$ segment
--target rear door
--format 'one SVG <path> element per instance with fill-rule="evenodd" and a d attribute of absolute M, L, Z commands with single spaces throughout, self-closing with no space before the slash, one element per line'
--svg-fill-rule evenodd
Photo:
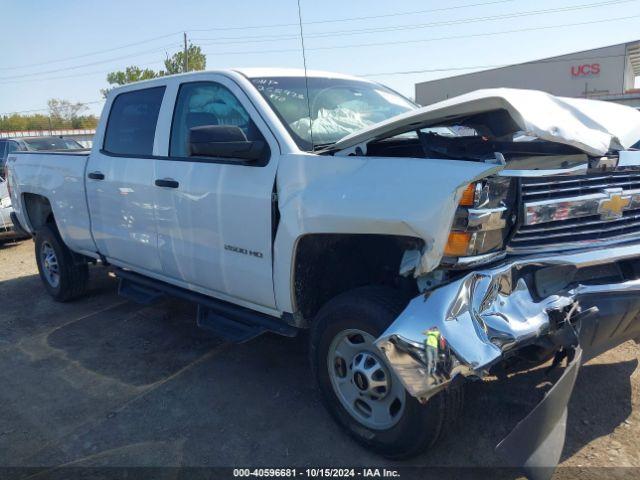
<path fill-rule="evenodd" d="M 160 255 L 164 274 L 174 282 L 219 297 L 271 308 L 275 305 L 272 276 L 272 195 L 279 152 L 277 141 L 243 91 L 234 81 L 224 76 L 211 74 L 206 81 L 186 82 L 172 86 L 176 101 L 174 111 L 162 113 L 163 120 L 173 117 L 166 125 L 166 160 L 156 161 L 157 180 L 169 182 L 167 186 L 156 188 L 157 222 Z M 189 144 L 189 132 L 192 127 L 214 125 L 239 127 L 248 140 L 264 140 L 270 148 L 263 160 L 250 162 L 237 159 L 191 156 Z"/>
<path fill-rule="evenodd" d="M 157 86 L 152 88 L 131 90 L 119 94 L 113 99 L 105 131 L 102 149 L 94 148 L 89 158 L 86 171 L 86 188 L 94 239 L 100 253 L 116 265 L 133 268 L 139 271 L 160 274 L 162 270 L 158 249 L 158 242 L 153 201 L 156 189 L 154 185 L 155 171 L 153 151 L 158 117 L 166 86 Z"/>

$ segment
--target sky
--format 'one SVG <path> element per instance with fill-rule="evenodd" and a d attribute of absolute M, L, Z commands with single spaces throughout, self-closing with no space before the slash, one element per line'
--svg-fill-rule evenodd
<path fill-rule="evenodd" d="M 160 70 L 164 57 L 181 49 L 183 32 L 207 54 L 207 68 L 278 66 L 303 68 L 297 0 L 138 0 L 60 0 L 56 1 L 0 0 L 2 34 L 0 38 L 0 114 L 41 110 L 46 113 L 47 99 L 58 98 L 87 103 L 91 113 L 99 113 L 103 103 L 100 89 L 107 87 L 106 73 L 133 65 Z M 447 1 L 405 0 L 300 0 L 308 68 L 367 76 L 413 98 L 416 82 L 640 39 L 640 0 L 457 0 Z"/>

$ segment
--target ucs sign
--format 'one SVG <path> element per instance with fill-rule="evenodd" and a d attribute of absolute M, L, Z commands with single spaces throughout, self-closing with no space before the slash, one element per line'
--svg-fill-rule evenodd
<path fill-rule="evenodd" d="M 571 66 L 571 72 L 572 76 L 576 77 L 598 75 L 600 72 L 600 63 L 595 63 L 593 64 L 584 64 L 577 66 Z"/>

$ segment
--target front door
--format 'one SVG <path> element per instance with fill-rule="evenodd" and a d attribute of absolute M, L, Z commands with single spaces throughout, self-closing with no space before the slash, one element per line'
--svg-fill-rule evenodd
<path fill-rule="evenodd" d="M 279 151 L 275 139 L 241 89 L 233 82 L 222 76 L 211 76 L 215 81 L 184 82 L 179 86 L 171 124 L 167 158 L 156 162 L 157 179 L 166 182 L 164 187 L 156 188 L 156 214 L 159 249 L 163 272 L 168 277 L 190 288 L 232 300 L 241 300 L 271 308 L 275 306 L 272 276 L 272 194 Z M 238 127 L 247 140 L 264 140 L 270 146 L 262 160 L 244 161 L 238 159 L 192 156 L 189 142 L 190 128 L 207 125 L 229 126 L 236 131 Z"/>
<path fill-rule="evenodd" d="M 153 155 L 154 138 L 158 116 L 164 93 L 165 86 L 151 88 L 121 93 L 113 100 L 106 128 L 102 149 L 94 148 L 89 158 L 86 171 L 87 178 L 86 182 L 87 198 L 91 215 L 92 233 L 99 252 L 116 265 L 129 267 L 138 271 L 160 274 L 162 269 L 160 260 L 153 200 L 156 188 L 154 184 L 155 170 Z"/>

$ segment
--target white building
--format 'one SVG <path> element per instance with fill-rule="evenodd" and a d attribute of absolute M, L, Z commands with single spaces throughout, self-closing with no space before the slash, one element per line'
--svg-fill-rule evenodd
<path fill-rule="evenodd" d="M 626 43 L 518 64 L 415 84 L 415 97 L 418 104 L 427 105 L 454 96 L 481 88 L 500 87 L 522 88 L 542 90 L 560 96 L 593 98 L 615 102 L 640 108 L 640 89 L 635 88 L 636 78 L 640 76 L 640 41 Z"/>

